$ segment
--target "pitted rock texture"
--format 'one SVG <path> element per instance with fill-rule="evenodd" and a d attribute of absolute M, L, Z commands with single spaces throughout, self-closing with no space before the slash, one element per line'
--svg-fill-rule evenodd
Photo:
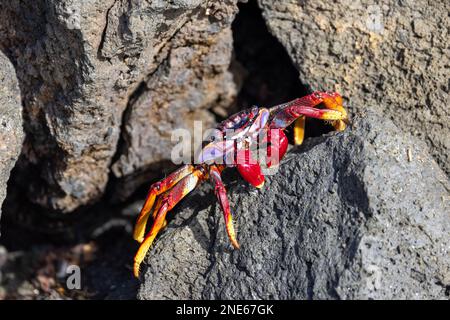
<path fill-rule="evenodd" d="M 6 196 L 7 183 L 12 169 L 21 151 L 24 134 L 22 120 L 22 106 L 18 84 L 13 66 L 7 57 L 0 51 L 0 140 L 0 218 L 2 203 Z"/>
<path fill-rule="evenodd" d="M 448 299 L 448 287 L 450 283 L 449 239 L 450 231 L 449 208 L 450 181 L 426 150 L 424 143 L 401 131 L 391 121 L 368 111 L 353 121 L 353 125 L 344 132 L 311 139 L 302 147 L 291 150 L 275 175 L 267 177 L 265 187 L 260 192 L 243 183 L 242 179 L 230 176 L 226 179 L 230 203 L 235 219 L 240 250 L 231 249 L 225 230 L 222 214 L 212 191 L 206 187 L 193 194 L 168 216 L 174 217 L 151 251 L 143 268 L 142 283 L 138 295 L 139 299 L 358 299 Z"/>
<path fill-rule="evenodd" d="M 23 159 L 20 163 L 22 175 L 27 177 L 28 198 L 44 207 L 63 212 L 72 211 L 81 206 L 95 202 L 102 196 L 109 179 L 111 166 L 114 159 L 127 152 L 120 147 L 121 153 L 116 156 L 120 142 L 123 114 L 127 107 L 133 107 L 132 99 L 139 97 L 140 89 L 149 81 L 161 81 L 165 73 L 169 76 L 180 72 L 183 61 L 173 67 L 178 70 L 171 71 L 166 57 L 177 55 L 169 50 L 178 46 L 171 41 L 182 41 L 177 35 L 182 29 L 188 43 L 191 34 L 199 34 L 198 26 L 191 23 L 192 30 L 188 30 L 187 23 L 203 14 L 202 27 L 210 20 L 210 38 L 217 34 L 219 43 L 224 42 L 236 7 L 235 1 L 226 1 L 219 4 L 210 4 L 196 0 L 157 1 L 121 0 L 61 0 L 47 0 L 29 1 L 13 0 L 0 3 L 0 47 L 13 62 L 16 68 L 24 103 L 24 117 L 26 137 Z M 226 80 L 229 75 L 219 60 L 220 67 L 213 70 L 214 75 L 206 74 L 212 69 L 210 65 L 203 66 L 198 63 L 191 78 L 191 85 L 170 84 L 180 100 L 182 94 L 191 99 L 192 92 L 181 93 L 182 90 L 195 90 L 197 94 L 206 96 L 197 98 L 197 112 L 201 113 L 201 109 L 209 107 L 209 102 L 228 96 L 230 88 L 223 84 L 219 92 L 200 93 L 206 87 L 196 88 L 192 77 L 208 77 Z M 150 125 L 138 131 L 132 131 L 143 139 L 155 134 L 154 126 Z M 132 171 L 139 171 L 146 162 L 137 162 L 133 160 L 128 160 L 134 167 Z M 160 110 L 161 121 L 171 122 L 167 112 Z M 166 132 L 158 132 L 153 141 L 166 138 Z M 223 59 L 230 53 L 224 44 L 225 50 L 218 59 Z M 179 117 L 183 118 L 192 111 L 187 107 Z M 125 160 L 120 165 L 129 165 Z"/>
<path fill-rule="evenodd" d="M 348 106 L 351 112 L 369 108 L 391 119 L 398 125 L 427 143 L 433 156 L 446 173 L 450 175 L 450 139 L 449 88 L 448 77 L 450 52 L 448 46 L 448 31 L 450 26 L 448 16 L 450 5 L 448 1 L 431 2 L 424 0 L 389 1 L 349 0 L 336 2 L 329 0 L 283 1 L 257 0 L 269 29 L 285 47 L 299 71 L 300 79 L 314 89 L 335 90 L 342 93 L 347 99 Z"/>

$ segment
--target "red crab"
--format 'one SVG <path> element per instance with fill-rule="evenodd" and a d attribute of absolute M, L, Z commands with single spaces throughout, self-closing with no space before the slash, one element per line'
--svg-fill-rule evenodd
<path fill-rule="evenodd" d="M 224 215 L 227 234 L 234 248 L 239 248 L 234 229 L 225 187 L 221 178 L 222 171 L 227 167 L 236 167 L 242 177 L 253 186 L 260 188 L 264 185 L 264 177 L 260 164 L 264 164 L 268 167 L 275 166 L 284 155 L 287 149 L 288 141 L 283 130 L 295 121 L 294 130 L 294 138 L 295 144 L 302 144 L 304 135 L 305 117 L 327 120 L 339 131 L 345 130 L 348 119 L 347 112 L 343 107 L 342 98 L 338 93 L 330 92 L 314 92 L 310 95 L 270 108 L 262 108 L 254 107 L 240 112 L 221 122 L 217 128 L 223 135 L 225 139 L 213 140 L 200 151 L 199 164 L 193 165 L 184 165 L 164 179 L 151 185 L 146 200 L 138 217 L 134 232 L 134 239 L 141 243 L 140 247 L 134 258 L 134 275 L 138 278 L 140 265 L 159 231 L 167 225 L 166 216 L 169 211 L 199 184 L 209 178 L 214 183 L 216 195 Z M 261 145 L 265 145 L 267 158 L 258 162 L 253 156 L 255 148 Z M 150 215 L 152 213 L 153 223 L 148 233 L 144 238 L 146 226 Z M 278 157 L 272 156 L 278 153 Z"/>

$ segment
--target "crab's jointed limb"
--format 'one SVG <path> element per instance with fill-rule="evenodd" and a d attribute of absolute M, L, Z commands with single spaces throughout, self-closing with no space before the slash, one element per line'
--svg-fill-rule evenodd
<path fill-rule="evenodd" d="M 221 173 L 226 167 L 222 165 L 202 165 L 196 166 L 186 165 L 151 187 L 142 211 L 138 218 L 134 234 L 136 241 L 142 242 L 134 259 L 134 275 L 138 278 L 140 270 L 140 265 L 145 257 L 159 231 L 165 226 L 167 213 L 198 185 L 209 177 L 214 182 L 215 188 L 215 193 L 219 201 L 223 213 L 228 236 L 234 248 L 238 249 L 239 245 L 236 239 L 231 212 L 224 185 L 221 178 Z M 139 241 L 145 232 L 145 228 L 152 210 L 153 223 L 148 233 L 143 240 Z"/>
<path fill-rule="evenodd" d="M 175 175 L 171 175 L 160 182 L 161 188 L 155 192 L 152 187 L 147 198 L 150 204 L 147 206 L 148 212 L 144 212 L 139 218 L 136 228 L 140 230 L 135 231 L 135 236 L 145 232 L 145 226 L 154 202 L 155 198 L 154 194 L 160 195 L 153 210 L 153 216 L 154 220 L 149 232 L 145 237 L 140 246 L 134 258 L 134 274 L 137 278 L 139 274 L 140 265 L 158 233 L 165 224 L 165 219 L 168 212 L 200 183 L 206 179 L 208 175 L 204 167 L 185 166 L 178 170 Z M 161 191 L 163 189 L 166 191 Z"/>
<path fill-rule="evenodd" d="M 221 178 L 221 172 L 225 167 L 221 166 L 211 165 L 210 168 L 210 179 L 214 182 L 215 188 L 214 187 L 215 194 L 219 201 L 219 203 L 223 212 L 226 228 L 227 233 L 230 240 L 234 248 L 239 249 L 239 245 L 236 239 L 236 237 L 233 224 L 233 220 L 226 192 L 226 189 Z"/>
<path fill-rule="evenodd" d="M 140 243 L 144 240 L 145 229 L 152 209 L 156 198 L 158 196 L 172 188 L 182 179 L 194 171 L 194 166 L 190 165 L 185 165 L 180 168 L 172 173 L 164 179 L 155 183 L 151 185 L 147 197 L 139 215 L 134 229 L 134 239 Z M 156 214 L 155 212 L 154 218 Z"/>
<path fill-rule="evenodd" d="M 270 125 L 271 128 L 285 128 L 295 121 L 294 132 L 294 139 L 297 144 L 302 144 L 304 136 L 305 117 L 315 118 L 330 121 L 334 128 L 339 131 L 343 131 L 346 127 L 346 123 L 348 122 L 348 115 L 342 104 L 343 102 L 342 98 L 338 93 L 330 92 L 313 92 L 312 94 L 275 107 L 271 108 L 271 112 L 275 114 Z M 321 109 L 315 107 L 322 103 L 325 108 Z"/>
<path fill-rule="evenodd" d="M 303 143 L 304 137 L 305 126 L 306 118 L 305 116 L 301 116 L 299 117 L 298 117 L 294 124 L 294 139 L 295 145 L 300 145 Z"/>

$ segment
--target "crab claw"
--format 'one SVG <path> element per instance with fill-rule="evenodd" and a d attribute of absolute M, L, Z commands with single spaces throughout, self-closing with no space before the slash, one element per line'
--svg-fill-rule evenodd
<path fill-rule="evenodd" d="M 260 165 L 252 158 L 250 149 L 244 149 L 237 152 L 237 159 L 236 163 L 237 169 L 241 176 L 248 182 L 252 185 L 257 188 L 262 188 L 264 184 L 264 176 L 261 169 Z"/>
<path fill-rule="evenodd" d="M 271 108 L 271 111 L 274 115 L 270 127 L 273 128 L 285 128 L 297 119 L 304 117 L 308 117 L 330 121 L 336 129 L 341 131 L 345 129 L 346 123 L 348 120 L 348 115 L 342 104 L 342 98 L 338 93 L 328 92 L 315 92 L 309 95 L 275 107 Z M 301 119 L 297 126 L 299 134 L 297 139 L 300 144 L 303 138 L 304 123 Z M 323 109 L 315 107 L 321 103 L 326 107 Z"/>
<path fill-rule="evenodd" d="M 330 92 L 323 98 L 323 103 L 326 108 L 332 110 L 338 111 L 341 114 L 342 118 L 338 120 L 332 120 L 331 123 L 335 129 L 335 130 L 339 131 L 343 131 L 349 123 L 348 115 L 347 112 L 343 106 L 343 99 L 338 93 Z"/>

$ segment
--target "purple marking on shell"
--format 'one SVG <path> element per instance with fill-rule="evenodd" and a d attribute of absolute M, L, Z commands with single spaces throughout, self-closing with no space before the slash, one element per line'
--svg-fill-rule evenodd
<path fill-rule="evenodd" d="M 220 153 L 214 148 L 208 148 L 205 150 L 206 149 L 202 150 L 202 151 L 199 156 L 199 162 L 202 163 L 216 159 L 219 156 L 215 153 L 217 152 L 217 154 Z"/>
<path fill-rule="evenodd" d="M 211 143 L 204 147 L 200 153 L 198 157 L 198 161 L 201 163 L 207 162 L 208 161 L 212 161 L 219 158 L 223 158 L 224 156 L 225 155 L 231 152 L 234 152 L 234 141 L 230 140 L 231 141 L 227 140 L 228 141 L 222 141 Z"/>

